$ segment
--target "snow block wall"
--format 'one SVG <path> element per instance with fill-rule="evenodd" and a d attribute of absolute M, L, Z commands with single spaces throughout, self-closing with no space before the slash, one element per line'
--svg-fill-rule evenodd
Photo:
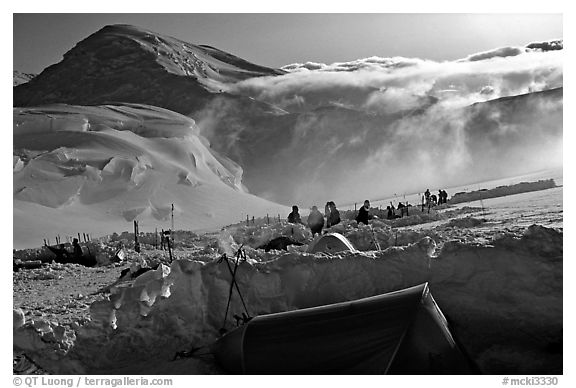
<path fill-rule="evenodd" d="M 474 201 L 511 195 L 527 192 L 536 191 L 557 187 L 555 181 L 551 178 L 546 180 L 540 180 L 536 182 L 522 182 L 517 184 L 500 186 L 487 190 L 486 189 L 469 192 L 463 192 L 457 193 L 449 200 L 450 204 L 454 204 Z"/>
<path fill-rule="evenodd" d="M 562 364 L 562 327 L 563 317 L 562 294 L 563 285 L 562 276 L 563 261 L 562 234 L 552 229 L 533 225 L 520 238 L 504 235 L 497 237 L 491 245 L 474 246 L 455 242 L 446 243 L 437 259 L 433 262 L 431 280 L 431 291 L 440 307 L 452 325 L 452 331 L 478 365 L 483 372 L 499 374 L 515 372 L 537 374 L 562 373 L 557 366 Z"/>
<path fill-rule="evenodd" d="M 489 244 L 474 244 L 448 240 L 438 251 L 433 238 L 425 237 L 417 243 L 402 247 L 391 247 L 385 250 L 328 255 L 320 253 L 313 255 L 297 251 L 277 254 L 272 260 L 258 262 L 250 258 L 239 265 L 236 278 L 249 312 L 252 316 L 346 301 L 393 291 L 428 281 L 436 301 L 449 320 L 450 328 L 465 350 L 483 373 L 562 373 L 553 369 L 562 363 L 562 232 L 533 225 L 521 236 L 502 234 Z M 20 322 L 14 333 L 14 344 L 50 373 L 113 373 L 125 366 L 133 366 L 133 373 L 146 373 L 147 369 L 138 370 L 137 365 L 172 364 L 175 353 L 212 344 L 223 325 L 228 331 L 235 327 L 234 314 L 241 315 L 244 309 L 235 289 L 226 322 L 224 318 L 230 288 L 231 274 L 225 262 L 179 259 L 169 267 L 161 266 L 138 277 L 131 286 L 120 284 L 113 288 L 109 300 L 97 302 L 90 307 L 91 321 L 76 328 L 74 333 L 55 334 L 59 328 L 32 322 Z M 183 373 L 205 373 L 201 367 Z"/>
<path fill-rule="evenodd" d="M 44 347 L 36 349 L 34 358 L 45 369 L 55 373 L 108 373 L 122 365 L 132 364 L 153 358 L 165 361 L 171 360 L 177 352 L 212 343 L 217 337 L 222 324 L 228 298 L 231 276 L 225 262 L 203 263 L 195 260 L 184 259 L 173 262 L 170 268 L 161 266 L 138 277 L 131 287 L 118 287 L 113 290 L 109 301 L 97 302 L 90 307 L 91 321 L 77 330 L 75 345 L 66 355 L 56 356 L 56 350 Z M 268 262 L 257 263 L 250 260 L 239 264 L 236 278 L 251 316 L 345 301 L 388 292 L 422 283 L 428 279 L 430 258 L 428 253 L 435 243 L 430 239 L 424 239 L 420 243 L 379 252 L 348 254 L 329 256 L 293 252 L 283 254 Z M 236 327 L 232 314 L 240 315 L 244 310 L 235 290 L 226 323 L 227 331 Z"/>

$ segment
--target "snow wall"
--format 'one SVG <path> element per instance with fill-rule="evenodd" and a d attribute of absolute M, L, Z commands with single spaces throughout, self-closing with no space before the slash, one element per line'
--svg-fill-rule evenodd
<path fill-rule="evenodd" d="M 346 253 L 329 256 L 321 253 L 313 255 L 297 251 L 276 254 L 274 259 L 262 262 L 250 259 L 240 264 L 236 277 L 251 316 L 346 301 L 393 291 L 428 281 L 433 295 L 449 321 L 452 332 L 483 373 L 562 373 L 562 232 L 534 225 L 521 238 L 502 233 L 489 244 L 475 244 L 447 241 L 439 251 L 430 236 L 404 247 L 390 247 L 382 251 Z M 109 300 L 93 303 L 90 308 L 91 321 L 72 330 L 45 321 L 25 322 L 22 315 L 15 311 L 14 324 L 14 348 L 23 351 L 49 373 L 64 374 L 85 373 L 89 374 L 130 372 L 151 374 L 174 373 L 176 353 L 201 346 L 208 346 L 216 339 L 223 324 L 231 277 L 225 262 L 180 259 L 168 266 L 161 266 L 138 277 L 131 286 L 113 288 Z M 223 373 L 212 362 L 195 359 L 178 373 Z M 238 293 L 234 292 L 226 325 L 228 331 L 236 327 L 232 315 L 244 312 Z"/>
<path fill-rule="evenodd" d="M 495 188 L 486 190 L 487 189 L 469 192 L 461 192 L 454 194 L 449 201 L 450 204 L 453 204 L 469 202 L 517 194 L 527 192 L 544 190 L 557 187 L 555 181 L 551 178 L 546 180 L 540 180 L 536 182 L 522 182 L 512 185 L 499 186 Z"/>

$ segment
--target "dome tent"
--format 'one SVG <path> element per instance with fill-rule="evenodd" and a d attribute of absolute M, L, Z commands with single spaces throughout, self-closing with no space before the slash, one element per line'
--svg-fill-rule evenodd
<path fill-rule="evenodd" d="M 259 316 L 220 338 L 212 348 L 216 358 L 228 373 L 243 374 L 473 374 L 477 372 L 460 349 L 449 330 L 447 322 L 429 291 L 428 284 L 424 284 L 382 295 L 341 303 L 280 313 Z"/>
<path fill-rule="evenodd" d="M 311 243 L 308 249 L 308 253 L 313 253 L 324 252 L 330 254 L 338 252 L 347 251 L 355 252 L 357 251 L 352 244 L 346 237 L 339 233 L 330 233 L 322 236 Z"/>

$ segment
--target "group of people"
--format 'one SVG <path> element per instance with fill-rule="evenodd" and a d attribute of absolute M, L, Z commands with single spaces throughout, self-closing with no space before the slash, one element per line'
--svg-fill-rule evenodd
<path fill-rule="evenodd" d="M 363 206 L 359 210 L 357 215 L 355 219 L 359 225 L 361 223 L 368 225 L 368 221 L 371 217 L 369 213 L 370 205 L 369 200 L 365 200 Z M 387 206 L 387 219 L 392 219 L 401 218 L 407 211 L 408 205 L 401 202 L 398 203 L 398 208 L 400 211 L 400 215 L 396 215 L 396 210 L 393 205 Z"/>
<path fill-rule="evenodd" d="M 317 206 L 313 206 L 307 220 L 307 225 L 311 230 L 313 237 L 317 234 L 321 235 L 324 227 L 329 228 L 340 223 L 341 221 L 340 214 L 333 201 L 328 201 L 325 206 L 325 211 L 323 215 L 318 209 Z M 365 200 L 363 205 L 359 210 L 355 219 L 359 225 L 362 223 L 368 225 L 371 217 L 369 213 L 370 208 L 370 204 L 369 200 Z M 288 215 L 287 220 L 289 223 L 306 225 L 301 219 L 298 206 L 294 205 L 292 208 L 292 212 Z M 394 207 L 388 206 L 388 219 L 400 218 L 400 216 L 396 215 Z M 399 202 L 398 208 L 400 209 L 406 206 Z"/>
<path fill-rule="evenodd" d="M 398 203 L 398 208 L 400 211 L 400 215 L 397 215 L 395 210 L 396 210 L 393 205 L 387 206 L 387 219 L 392 219 L 401 218 L 404 214 L 406 208 L 407 211 L 407 206 L 405 205 L 401 202 Z"/>
<path fill-rule="evenodd" d="M 323 215 L 318 209 L 317 206 L 313 206 L 307 220 L 307 225 L 311 230 L 313 237 L 317 234 L 320 235 L 324 226 L 328 228 L 341 222 L 340 214 L 334 202 L 330 201 L 325 204 L 325 211 Z M 288 223 L 297 223 L 305 225 L 301 219 L 298 206 L 292 206 L 292 211 L 288 216 Z"/>
<path fill-rule="evenodd" d="M 437 205 L 446 204 L 447 202 L 448 195 L 446 191 L 444 190 L 439 190 L 438 192 L 438 196 L 435 195 L 430 193 L 429 189 L 427 189 L 424 194 L 425 204 L 428 205 Z"/>
<path fill-rule="evenodd" d="M 341 219 L 340 214 L 334 202 L 330 201 L 325 204 L 325 210 L 323 215 L 318 209 L 317 206 L 313 206 L 307 220 L 307 225 L 311 230 L 313 237 L 317 234 L 320 236 L 324 227 L 329 228 L 340 223 Z M 359 224 L 363 223 L 368 226 L 369 216 L 370 203 L 367 199 L 360 209 L 356 218 L 356 220 Z M 290 223 L 306 225 L 302 222 L 298 206 L 292 206 L 292 211 L 288 216 L 287 221 Z"/>
<path fill-rule="evenodd" d="M 308 217 L 307 224 L 312 233 L 313 237 L 317 234 L 320 236 L 324 227 L 329 228 L 341 222 L 340 214 L 333 201 L 326 202 L 324 214 L 321 213 L 316 206 L 312 206 L 311 211 Z M 428 188 L 424 194 L 427 205 L 435 204 L 433 205 L 446 203 L 448 195 L 446 191 L 440 189 L 438 196 L 430 193 Z M 370 204 L 369 200 L 365 200 L 363 205 L 359 210 L 355 219 L 359 225 L 361 223 L 369 225 L 370 213 L 369 215 Z M 401 202 L 397 205 L 402 215 L 397 215 L 393 205 L 387 207 L 387 218 L 392 219 L 399 218 L 404 215 L 405 211 L 407 215 L 408 205 Z M 298 206 L 294 205 L 291 212 L 288 216 L 287 220 L 289 223 L 306 225 L 301 219 Z"/>
<path fill-rule="evenodd" d="M 55 246 L 50 246 L 45 242 L 46 248 L 52 252 L 56 256 L 54 260 L 59 263 L 74 263 L 81 264 L 87 266 L 94 266 L 97 262 L 95 256 L 90 253 L 90 249 L 86 246 L 87 253 L 84 253 L 82 248 L 77 238 L 73 238 L 72 243 L 72 251 L 69 251 L 66 244 L 60 243 Z"/>

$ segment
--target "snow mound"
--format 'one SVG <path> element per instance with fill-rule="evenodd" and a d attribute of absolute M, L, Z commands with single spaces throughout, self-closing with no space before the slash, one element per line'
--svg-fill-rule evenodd
<path fill-rule="evenodd" d="M 431 289 L 436 300 L 451 324 L 455 335 L 484 372 L 491 373 L 561 373 L 562 357 L 562 316 L 563 263 L 562 233 L 555 230 L 533 225 L 521 236 L 501 234 L 489 244 L 468 244 L 457 241 L 446 242 L 432 266 Z"/>
<path fill-rule="evenodd" d="M 419 241 L 425 237 L 429 237 L 439 242 L 440 238 L 437 231 L 433 229 L 425 229 L 413 230 L 403 227 L 413 225 L 421 225 L 431 222 L 444 220 L 448 217 L 459 216 L 473 212 L 480 211 L 480 208 L 465 207 L 460 209 L 452 209 L 441 213 L 437 212 L 413 214 L 408 217 L 392 220 L 385 220 L 375 219 L 370 221 L 370 225 L 359 224 L 355 221 L 346 218 L 339 224 L 324 230 L 326 232 L 339 233 L 352 243 L 354 248 L 361 251 L 383 250 L 390 247 L 408 245 Z M 290 224 L 283 221 L 268 225 L 260 219 L 259 224 L 246 226 L 239 224 L 227 228 L 219 237 L 220 247 L 223 243 L 231 247 L 220 252 L 229 254 L 242 245 L 251 252 L 251 257 L 257 257 L 263 261 L 270 256 L 254 249 L 260 248 L 272 240 L 279 237 L 287 237 L 304 244 L 302 248 L 290 248 L 306 251 L 308 245 L 312 243 L 312 235 L 308 228 L 299 224 Z"/>
<path fill-rule="evenodd" d="M 468 228 L 472 228 L 480 225 L 486 221 L 469 216 L 468 217 L 452 219 L 445 225 L 448 227 Z"/>
<path fill-rule="evenodd" d="M 310 230 L 302 224 L 292 224 L 284 222 L 278 222 L 270 225 L 254 225 L 250 226 L 240 225 L 229 227 L 219 237 L 220 247 L 227 247 L 221 251 L 224 253 L 231 254 L 241 245 L 256 249 L 264 246 L 271 241 L 279 237 L 288 237 L 296 242 L 305 243 L 309 242 L 312 236 Z"/>
<path fill-rule="evenodd" d="M 410 216 L 409 221 L 398 222 L 409 218 L 407 217 L 391 221 L 371 220 L 370 225 L 358 224 L 354 221 L 345 219 L 339 224 L 325 230 L 326 232 L 339 233 L 352 243 L 354 248 L 361 251 L 381 250 L 395 246 L 405 246 L 419 241 L 425 237 L 430 237 L 437 241 L 439 240 L 437 233 L 433 230 L 420 230 L 398 229 L 399 226 L 416 225 L 434 220 L 443 220 L 446 216 L 432 212 L 428 217 Z M 270 224 L 247 225 L 237 225 L 228 227 L 219 237 L 220 248 L 226 246 L 226 249 L 221 249 L 222 253 L 230 254 L 241 245 L 250 252 L 251 256 L 261 261 L 269 259 L 270 255 L 256 249 L 261 248 L 272 240 L 281 237 L 287 237 L 297 242 L 305 244 L 301 247 L 288 248 L 305 252 L 313 242 L 310 229 L 300 224 L 290 224 L 283 221 Z M 465 208 L 453 212 L 453 214 L 465 214 L 473 208 Z"/>
<path fill-rule="evenodd" d="M 563 254 L 563 234 L 552 228 L 547 228 L 540 225 L 532 225 L 526 229 L 524 235 L 520 237 L 503 235 L 498 236 L 494 243 L 500 246 L 513 246 L 520 241 L 527 252 L 533 252 L 541 256 L 558 260 L 562 258 Z"/>
<path fill-rule="evenodd" d="M 108 265 L 119 258 L 124 256 L 123 249 L 108 245 L 98 241 L 87 241 L 79 243 L 83 252 L 83 258 L 74 258 L 73 261 L 79 264 L 84 263 L 90 266 L 95 265 Z M 19 250 L 14 250 L 13 255 L 13 260 L 20 262 L 26 262 L 37 261 L 40 263 L 49 263 L 61 261 L 66 262 L 71 262 L 58 256 L 46 246 L 35 248 Z M 74 249 L 70 242 L 62 243 L 62 247 L 68 254 L 73 255 Z"/>

